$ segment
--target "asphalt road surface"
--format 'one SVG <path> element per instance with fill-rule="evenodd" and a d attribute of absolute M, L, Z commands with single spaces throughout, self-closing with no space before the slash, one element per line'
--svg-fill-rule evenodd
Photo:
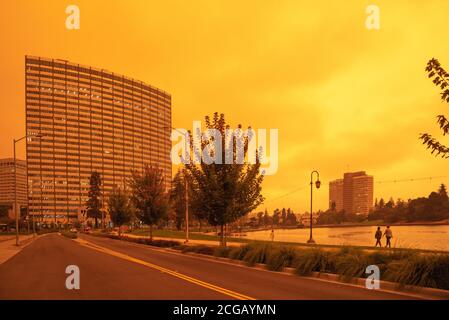
<path fill-rule="evenodd" d="M 372 290 L 345 284 L 331 282 L 262 270 L 205 259 L 179 253 L 172 253 L 142 245 L 104 238 L 82 235 L 76 241 L 54 234 L 50 234 L 36 240 L 9 260 L 0 265 L 0 299 L 190 299 L 369 299 L 408 299 L 412 297 L 396 293 Z M 66 269 L 67 265 L 77 265 L 80 271 L 80 290 L 70 290 L 66 289 Z"/>

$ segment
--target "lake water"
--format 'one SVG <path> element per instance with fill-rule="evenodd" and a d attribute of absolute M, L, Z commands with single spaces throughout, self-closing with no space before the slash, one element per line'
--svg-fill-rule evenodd
<path fill-rule="evenodd" d="M 393 235 L 392 242 L 393 247 L 425 249 L 434 250 L 442 250 L 449 251 L 449 225 L 440 225 L 436 226 L 392 226 Z M 361 226 L 357 227 L 313 228 L 313 238 L 317 244 L 347 245 L 374 246 L 375 242 L 374 234 L 377 228 L 376 226 Z M 302 229 L 275 229 L 275 241 L 279 241 L 305 243 L 309 238 L 309 228 Z M 245 238 L 257 240 L 261 240 L 270 241 L 270 230 L 258 231 L 248 232 Z M 385 245 L 386 240 L 382 237 L 382 245 Z M 383 232 L 385 227 L 380 227 Z"/>

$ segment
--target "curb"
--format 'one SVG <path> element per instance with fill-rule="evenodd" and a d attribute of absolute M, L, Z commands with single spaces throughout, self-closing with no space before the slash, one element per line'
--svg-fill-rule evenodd
<path fill-rule="evenodd" d="M 425 287 L 410 286 L 388 281 L 380 280 L 380 290 L 417 296 L 418 298 L 449 300 L 449 290 Z M 296 275 L 296 268 L 287 267 L 282 271 L 273 271 L 268 269 L 266 264 L 261 264 L 259 263 L 251 266 L 241 260 L 235 260 L 228 258 L 212 256 L 191 252 L 182 253 L 181 251 L 164 247 L 165 250 L 198 257 L 211 260 L 216 260 L 242 266 L 251 267 L 262 270 L 285 274 L 292 275 Z M 353 285 L 359 287 L 366 288 L 366 278 L 353 278 L 348 281 L 344 281 L 341 276 L 337 274 L 314 272 L 309 276 L 302 276 L 302 277 L 314 279 L 319 279 L 324 281 L 335 282 Z"/>
<path fill-rule="evenodd" d="M 413 296 L 423 299 L 449 300 L 449 290 L 438 289 L 426 287 L 408 286 L 397 283 L 381 280 L 380 281 L 380 290 L 385 291 Z M 122 240 L 117 240 L 127 242 L 154 250 L 163 251 L 170 253 L 182 254 L 197 257 L 203 259 L 214 261 L 219 261 L 226 263 L 272 272 L 288 275 L 295 275 L 297 276 L 295 268 L 287 267 L 282 271 L 273 271 L 268 269 L 266 264 L 256 264 L 252 266 L 241 260 L 236 260 L 228 258 L 191 252 L 184 252 L 172 248 L 151 246 L 152 245 L 141 244 L 130 241 Z M 324 281 L 334 282 L 349 285 L 366 288 L 366 278 L 353 278 L 348 281 L 344 281 L 341 276 L 337 274 L 314 272 L 309 276 L 301 276 L 301 277 Z"/>

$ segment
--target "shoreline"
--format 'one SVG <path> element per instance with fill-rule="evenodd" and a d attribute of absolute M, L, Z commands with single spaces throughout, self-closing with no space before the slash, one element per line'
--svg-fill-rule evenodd
<path fill-rule="evenodd" d="M 362 227 L 375 227 L 379 226 L 383 227 L 388 226 L 436 226 L 449 225 L 449 221 L 445 220 L 441 221 L 436 221 L 404 222 L 390 223 L 390 224 L 383 222 L 368 224 L 364 223 L 344 224 L 329 224 L 313 225 L 313 229 L 324 228 L 339 228 Z M 292 229 L 308 229 L 309 226 L 300 227 L 294 226 L 275 226 L 274 228 L 275 230 L 282 229 L 288 230 Z M 263 228 L 243 230 L 242 232 L 247 232 L 264 231 L 271 230 L 271 227 L 267 227 Z"/>
<path fill-rule="evenodd" d="M 365 226 L 369 227 L 374 226 L 424 226 L 434 226 L 449 225 L 449 221 L 436 221 L 434 222 L 403 222 L 393 223 L 389 224 L 384 222 L 376 224 L 341 224 L 319 225 L 315 225 L 312 227 L 317 228 L 326 228 L 347 227 L 361 227 Z"/>

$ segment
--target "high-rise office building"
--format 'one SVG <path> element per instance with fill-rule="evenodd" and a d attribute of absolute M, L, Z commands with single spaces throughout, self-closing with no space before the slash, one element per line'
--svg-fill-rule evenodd
<path fill-rule="evenodd" d="M 0 159 L 0 205 L 4 205 L 10 207 L 9 217 L 14 218 L 15 188 L 14 165 L 14 158 L 6 158 L 4 159 Z M 16 159 L 17 171 L 16 170 L 17 188 L 17 199 L 18 207 L 27 207 L 27 186 L 26 163 L 25 161 Z"/>
<path fill-rule="evenodd" d="M 329 184 L 329 208 L 332 208 L 334 204 L 335 206 L 335 210 L 339 212 L 339 211 L 343 210 L 343 179 L 336 179 L 338 180 L 331 181 Z"/>
<path fill-rule="evenodd" d="M 26 126 L 27 134 L 41 133 L 43 137 L 39 139 L 33 138 L 27 140 L 28 189 L 29 195 L 29 213 L 48 221 L 72 221 L 84 215 L 88 197 L 89 179 L 93 171 L 100 173 L 102 180 L 103 204 L 114 186 L 121 186 L 134 170 L 141 171 L 146 164 L 156 165 L 163 170 L 167 189 L 171 181 L 170 139 L 171 125 L 171 95 L 166 92 L 137 80 L 104 70 L 56 59 L 27 56 L 25 60 L 26 88 Z"/>
<path fill-rule="evenodd" d="M 353 177 L 353 191 L 352 212 L 358 214 L 368 214 L 371 209 L 372 209 L 373 205 L 373 177 L 365 174 L 363 175 Z"/>
<path fill-rule="evenodd" d="M 348 213 L 363 214 L 368 214 L 373 205 L 373 177 L 368 175 L 363 171 L 355 172 L 345 173 L 343 179 L 334 180 L 329 183 L 329 201 L 330 207 L 333 201 L 336 203 L 337 211 L 343 210 Z"/>

